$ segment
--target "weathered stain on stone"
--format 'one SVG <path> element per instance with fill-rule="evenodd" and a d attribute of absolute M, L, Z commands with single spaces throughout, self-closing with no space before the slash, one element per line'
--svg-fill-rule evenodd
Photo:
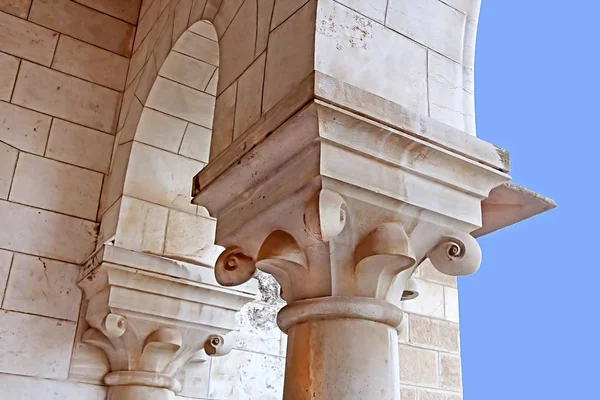
<path fill-rule="evenodd" d="M 510 171 L 510 155 L 508 151 L 498 146 L 494 146 L 499 157 L 504 167 L 507 172 Z"/>

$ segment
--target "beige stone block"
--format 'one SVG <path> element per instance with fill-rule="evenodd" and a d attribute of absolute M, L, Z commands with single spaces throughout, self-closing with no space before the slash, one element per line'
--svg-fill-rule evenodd
<path fill-rule="evenodd" d="M 117 246 L 137 251 L 149 252 L 157 254 L 162 253 L 164 246 L 165 231 L 167 226 L 168 208 L 126 196 L 122 196 L 121 207 L 115 242 Z"/>
<path fill-rule="evenodd" d="M 269 110 L 275 105 L 296 86 L 302 82 L 314 70 L 315 62 L 314 58 L 315 40 L 316 1 L 311 0 L 290 18 L 270 34 L 268 46 L 262 109 L 264 113 Z"/>
<path fill-rule="evenodd" d="M 207 21 L 198 21 L 190 26 L 189 29 L 190 31 L 213 41 L 217 42 L 218 38 L 215 29 L 213 25 Z M 192 7 L 192 13 L 190 16 L 190 22 L 198 19 L 193 16 L 194 9 Z M 194 1 L 194 6 L 200 2 Z"/>
<path fill-rule="evenodd" d="M 296 12 L 303 6 L 307 3 L 307 0 L 276 0 L 272 16 L 271 31 L 277 27 Z"/>
<path fill-rule="evenodd" d="M 463 396 L 457 393 L 452 393 L 440 391 L 424 390 L 419 390 L 419 400 L 462 400 Z"/>
<path fill-rule="evenodd" d="M 191 259 L 197 258 L 201 258 L 206 251 L 210 250 L 208 247 L 214 244 L 216 229 L 216 219 L 205 217 L 174 210 L 170 210 L 166 234 L 165 249 L 164 253 L 167 255 L 174 255 Z"/>
<path fill-rule="evenodd" d="M 156 80 L 158 74 L 155 61 L 153 58 L 155 56 L 151 55 L 151 56 L 141 72 L 139 82 L 137 88 L 135 92 L 136 97 L 143 103 L 147 103 L 146 102 Z"/>
<path fill-rule="evenodd" d="M 135 95 L 135 91 L 139 82 L 140 75 L 138 74 L 132 82 L 127 84 L 128 85 L 123 93 L 120 108 L 118 112 L 118 118 L 117 131 L 122 129 L 129 109 Z M 131 69 L 131 63 L 130 66 Z"/>
<path fill-rule="evenodd" d="M 128 71 L 126 83 L 126 87 L 129 88 L 129 86 L 135 79 L 139 79 L 140 72 L 145 65 L 149 58 L 152 50 L 149 45 L 148 40 L 144 40 L 138 49 L 134 51 L 131 57 Z M 133 88 L 134 92 L 138 85 L 136 84 Z"/>
<path fill-rule="evenodd" d="M 417 394 L 416 389 L 407 387 L 401 387 L 400 390 L 400 400 L 417 400 Z"/>
<path fill-rule="evenodd" d="M 134 25 L 137 24 L 138 16 L 142 0 L 128 0 L 124 1 L 116 0 L 75 0 L 77 2 L 107 14 L 126 21 Z"/>
<path fill-rule="evenodd" d="M 173 36 L 174 41 L 181 36 L 181 35 L 188 27 L 188 23 L 190 15 L 192 4 L 192 0 L 179 0 L 175 7 L 174 13 Z"/>
<path fill-rule="evenodd" d="M 316 43 L 316 69 L 325 74 L 423 114 L 427 115 L 427 76 L 426 49 L 413 41 L 335 2 L 319 3 L 319 18 L 332 18 L 336 23 L 330 26 L 323 22 L 317 30 Z"/>
<path fill-rule="evenodd" d="M 182 391 L 178 394 L 181 396 L 175 396 L 175 400 L 208 399 L 208 394 L 210 378 L 210 362 L 206 362 L 204 363 L 189 363 L 183 366 L 179 371 L 176 377 L 182 385 Z"/>
<path fill-rule="evenodd" d="M 237 89 L 237 82 L 236 82 L 217 97 L 215 106 L 214 119 L 214 125 L 211 142 L 210 160 L 214 159 L 232 143 L 235 114 L 235 108 Z"/>
<path fill-rule="evenodd" d="M 120 91 L 124 89 L 129 60 L 126 58 L 61 34 L 57 47 L 54 59 L 52 63 L 52 68 L 110 88 Z"/>
<path fill-rule="evenodd" d="M 0 11 L 2 11 L 25 19 L 27 17 L 32 0 L 0 0 Z"/>
<path fill-rule="evenodd" d="M 19 151 L 1 142 L 0 143 L 0 199 L 7 199 L 9 194 L 18 157 Z"/>
<path fill-rule="evenodd" d="M 101 400 L 105 400 L 107 395 L 107 387 L 66 381 L 59 381 L 21 376 L 0 374 L 0 389 L 1 393 L 11 393 L 10 400 L 66 400 L 70 399 Z"/>
<path fill-rule="evenodd" d="M 139 48 L 140 45 L 144 39 L 148 34 L 158 19 L 160 14 L 160 1 L 152 1 L 141 17 L 137 26 L 134 43 L 133 47 L 134 51 Z"/>
<path fill-rule="evenodd" d="M 211 79 L 205 91 L 207 93 L 211 95 L 216 96 L 217 92 L 218 79 L 219 73 L 218 69 L 217 69 L 211 78 Z"/>
<path fill-rule="evenodd" d="M 275 0 L 257 0 L 258 5 L 257 28 L 256 46 L 255 53 L 255 58 L 264 51 L 265 51 L 267 47 L 270 30 L 270 26 Z"/>
<path fill-rule="evenodd" d="M 241 7 L 245 0 L 229 0 L 227 1 L 221 2 L 221 5 L 213 21 L 218 37 L 222 37 L 224 33 L 230 26 L 236 14 L 240 11 L 240 7 Z M 254 0 L 250 0 L 251 3 Z"/>
<path fill-rule="evenodd" d="M 432 51 L 428 51 L 428 71 L 429 99 L 430 117 L 451 126 L 461 130 L 465 130 L 465 118 L 463 109 L 464 102 L 463 98 L 462 75 L 462 67 L 457 63 Z"/>
<path fill-rule="evenodd" d="M 223 0 L 207 0 L 203 15 L 203 19 L 208 20 L 213 20 L 216 15 L 219 8 Z"/>
<path fill-rule="evenodd" d="M 92 222 L 4 201 L 0 201 L 0 226 L 11 226 L 10 230 L 4 229 L 0 231 L 0 248 L 47 257 L 77 264 L 82 263 L 89 254 L 93 251 L 96 238 L 96 224 Z"/>
<path fill-rule="evenodd" d="M 0 120 L 0 140 L 18 149 L 32 153 L 43 155 L 48 137 L 51 121 L 51 117 L 11 104 L 0 101 L 0 114 L 2 117 Z"/>
<path fill-rule="evenodd" d="M 458 323 L 459 321 L 459 301 L 458 290 L 454 288 L 448 287 L 444 287 L 444 294 L 445 314 L 445 318 L 450 321 Z"/>
<path fill-rule="evenodd" d="M 212 362 L 210 391 L 208 397 L 220 399 L 247 399 L 278 400 L 282 398 L 283 392 L 283 387 L 281 383 L 283 381 L 285 360 L 279 357 L 237 350 L 233 350 L 227 357 L 214 358 Z"/>
<path fill-rule="evenodd" d="M 392 29 L 458 62 L 462 61 L 463 53 L 464 35 L 466 19 L 465 15 L 439 0 L 390 0 L 388 6 L 386 25 Z"/>
<path fill-rule="evenodd" d="M 19 60 L 13 56 L 0 52 L 0 100 L 10 101 L 19 66 Z"/>
<path fill-rule="evenodd" d="M 201 91 L 205 90 L 217 67 L 204 62 L 177 52 L 171 52 L 159 72 L 159 75 L 179 83 Z"/>
<path fill-rule="evenodd" d="M 144 107 L 135 96 L 132 102 L 127 116 L 123 127 L 120 133 L 119 144 L 126 143 L 133 140 L 136 133 L 137 129 Z"/>
<path fill-rule="evenodd" d="M 266 53 L 263 53 L 242 75 L 239 79 L 237 87 L 237 95 L 235 115 L 234 135 L 234 140 L 243 133 L 259 119 L 261 115 L 261 102 L 263 90 L 264 73 L 265 65 Z"/>
<path fill-rule="evenodd" d="M 204 18 L 203 17 L 202 15 L 204 11 L 207 1 L 208 0 L 193 0 L 193 2 L 190 14 L 190 18 L 189 23 L 193 25 L 195 22 L 199 21 Z"/>
<path fill-rule="evenodd" d="M 473 16 L 474 12 L 478 11 L 479 3 L 478 1 L 468 0 L 443 0 L 443 2 L 463 13 L 469 16 Z"/>
<path fill-rule="evenodd" d="M 148 98 L 146 106 L 188 121 L 208 128 L 212 128 L 215 99 L 214 97 L 161 77 L 158 77 Z"/>
<path fill-rule="evenodd" d="M 182 34 L 173 47 L 173 50 L 205 62 L 214 66 L 219 66 L 219 45 L 215 42 L 211 40 L 188 31 L 187 31 Z"/>
<path fill-rule="evenodd" d="M 417 348 L 411 346 L 399 345 L 400 378 L 401 382 L 417 385 L 426 386 L 437 386 L 438 380 L 438 356 L 436 352 L 428 350 Z"/>
<path fill-rule="evenodd" d="M 79 276 L 79 266 L 21 254 L 14 254 L 13 265 L 7 287 L 3 305 L 4 309 L 68 320 L 77 321 L 81 297 L 81 293 L 76 284 Z"/>
<path fill-rule="evenodd" d="M 181 146 L 178 153 L 185 156 L 208 164 L 212 131 L 206 128 L 192 124 L 188 124 Z"/>
<path fill-rule="evenodd" d="M 120 214 L 121 206 L 121 202 L 122 196 L 117 201 L 108 208 L 100 217 L 100 225 L 96 247 L 97 249 L 102 245 L 114 239 L 117 231 L 118 222 Z"/>
<path fill-rule="evenodd" d="M 246 0 L 243 4 L 225 33 L 220 39 L 219 46 L 221 53 L 220 64 L 214 64 L 219 66 L 219 77 L 217 93 L 221 93 L 235 81 L 251 64 L 254 60 L 254 51 L 256 32 L 256 25 L 257 13 L 256 0 Z M 284 70 L 282 65 L 280 72 Z"/>
<path fill-rule="evenodd" d="M 159 36 L 153 51 L 157 71 L 160 72 L 166 60 L 171 53 L 173 34 L 174 17 L 172 14 L 167 21 L 166 27 L 162 31 Z"/>
<path fill-rule="evenodd" d="M 56 379 L 67 379 L 68 371 L 76 324 L 69 321 L 59 321 L 55 319 L 0 310 L 0 372 Z"/>
<path fill-rule="evenodd" d="M 415 345 L 458 353 L 459 351 L 459 329 L 458 324 L 450 322 L 414 315 L 410 315 L 410 342 Z"/>
<path fill-rule="evenodd" d="M 434 268 L 429 259 L 425 259 L 420 265 L 417 271 L 418 276 L 422 279 L 431 282 L 440 283 L 440 284 L 456 288 L 457 284 L 456 277 L 447 275 L 440 272 Z"/>
<path fill-rule="evenodd" d="M 0 305 L 2 305 L 3 300 L 7 282 L 11 266 L 13 255 L 13 253 L 5 250 L 0 250 Z"/>
<path fill-rule="evenodd" d="M 105 133 L 87 128 L 65 121 L 58 119 L 54 119 L 51 130 L 46 152 L 46 157 L 61 161 L 108 174 L 110 163 L 113 144 L 115 137 Z"/>
<path fill-rule="evenodd" d="M 51 62 L 57 42 L 59 34 L 53 31 L 16 17 L 4 13 L 0 13 L 0 50 L 10 54 L 49 66 Z"/>
<path fill-rule="evenodd" d="M 172 152 L 177 153 L 186 129 L 187 122 L 163 113 L 145 107 L 142 113 L 135 137 L 135 140 Z"/>
<path fill-rule="evenodd" d="M 381 23 L 384 23 L 388 0 L 371 0 L 367 1 L 361 0 L 339 0 L 339 4 L 340 3 L 369 18 Z"/>
<path fill-rule="evenodd" d="M 114 129 L 117 109 L 119 102 L 119 93 L 110 89 L 46 68 L 27 62 L 22 62 L 15 90 L 13 96 L 13 103 L 106 132 L 112 133 Z"/>
<path fill-rule="evenodd" d="M 196 173 L 201 169 L 204 164 L 169 152 L 145 145 L 141 143 L 134 142 L 131 153 L 124 190 L 124 194 L 167 207 L 192 213 L 196 213 L 196 206 L 191 204 L 190 182 Z"/>
<path fill-rule="evenodd" d="M 460 391 L 462 387 L 461 360 L 459 356 L 444 353 L 440 353 L 440 383 L 442 388 Z"/>
<path fill-rule="evenodd" d="M 29 15 L 29 20 L 46 27 L 125 56 L 130 56 L 135 26 L 71 1 L 67 0 L 34 0 Z"/>
<path fill-rule="evenodd" d="M 95 221 L 101 191 L 103 175 L 98 173 L 26 153 L 22 153 L 19 158 L 9 199 L 16 202 Z"/>
<path fill-rule="evenodd" d="M 120 145 L 118 145 L 114 153 L 110 175 L 106 178 L 106 182 L 103 187 L 99 215 L 101 215 L 123 194 L 123 189 L 133 141 Z"/>
<path fill-rule="evenodd" d="M 275 355 L 281 355 L 281 346 L 282 332 L 278 327 L 276 321 L 279 308 L 259 302 L 253 302 L 245 305 L 238 313 L 236 317 L 238 324 L 238 328 L 230 334 L 236 342 L 235 347 L 238 349 L 257 353 Z M 283 356 L 286 356 L 284 351 Z"/>
<path fill-rule="evenodd" d="M 444 288 L 441 284 L 432 283 L 418 279 L 415 279 L 419 289 L 419 296 L 415 299 L 402 302 L 402 309 L 410 313 L 411 313 L 440 318 L 444 318 Z"/>

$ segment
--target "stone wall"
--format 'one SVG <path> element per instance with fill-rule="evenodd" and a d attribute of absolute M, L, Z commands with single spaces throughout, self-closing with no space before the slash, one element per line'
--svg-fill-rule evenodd
<path fill-rule="evenodd" d="M 294 57 L 305 53 L 283 41 L 273 50 L 277 56 L 268 61 L 267 42 L 278 44 L 283 32 L 317 2 L 300 0 L 147 0 L 0 0 L 0 249 L 0 399 L 104 399 L 105 388 L 87 379 L 72 365 L 82 294 L 76 286 L 80 264 L 106 241 L 134 250 L 200 262 L 214 260 L 214 222 L 205 211 L 189 204 L 190 178 L 208 162 L 215 104 L 217 108 L 216 124 L 220 124 L 219 140 L 212 143 L 211 159 L 249 128 L 270 107 L 256 100 L 263 89 L 263 80 L 270 76 L 272 88 L 290 88 L 305 73 L 294 69 Z M 402 105 L 474 135 L 472 38 L 477 20 L 478 0 L 341 0 L 334 3 L 328 0 L 332 13 L 368 26 L 369 34 L 410 48 L 414 66 L 392 93 L 407 92 L 393 101 L 418 101 Z M 409 329 L 400 342 L 402 400 L 453 400 L 461 398 L 457 283 L 426 265 L 417 270 L 422 296 L 404 305 L 409 315 Z M 275 316 L 282 303 L 272 279 L 261 276 L 262 299 L 246 306 L 239 316 L 238 347 L 227 357 L 215 360 L 205 373 L 208 378 L 186 395 L 214 399 L 281 399 L 286 338 L 275 325 Z M 363 89 L 387 97 L 389 88 L 375 80 L 362 83 Z M 309 68 L 332 74 L 337 65 L 318 59 Z M 236 51 L 250 37 L 254 42 L 252 55 Z M 290 69 L 290 82 L 278 81 L 277 67 Z M 431 34 L 423 26 L 429 21 L 439 21 L 440 34 Z M 217 85 L 219 60 L 226 73 Z M 333 39 L 321 29 L 320 44 Z M 217 33 L 205 22 L 195 23 L 204 18 L 213 20 Z M 360 85 L 363 80 L 348 75 L 347 82 Z M 271 94 L 268 105 L 282 98 L 283 94 Z M 468 43 L 459 49 L 447 37 Z M 396 82 L 397 75 L 383 75 L 385 82 Z M 361 52 L 359 44 L 339 51 Z M 367 57 L 377 57 L 377 48 L 372 48 Z M 257 25 L 247 27 L 248 14 Z"/>

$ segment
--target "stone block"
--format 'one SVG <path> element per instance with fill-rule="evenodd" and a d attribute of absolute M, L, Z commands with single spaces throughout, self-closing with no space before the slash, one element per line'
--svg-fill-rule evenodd
<path fill-rule="evenodd" d="M 206 128 L 189 123 L 187 127 L 178 153 L 180 154 L 194 159 L 208 164 L 212 131 Z"/>
<path fill-rule="evenodd" d="M 457 393 L 453 393 L 441 391 L 423 390 L 419 390 L 419 400 L 462 400 L 463 398 L 461 394 Z"/>
<path fill-rule="evenodd" d="M 132 142 L 128 142 L 117 147 L 114 153 L 111 170 L 111 174 L 106 179 L 106 181 L 103 186 L 100 205 L 99 215 L 103 215 L 104 213 L 123 193 L 124 184 L 132 146 Z"/>
<path fill-rule="evenodd" d="M 216 71 L 213 75 L 206 89 L 205 88 L 205 92 L 211 95 L 216 96 L 217 92 L 218 78 L 218 71 Z"/>
<path fill-rule="evenodd" d="M 103 178 L 102 174 L 22 152 L 19 158 L 9 199 L 12 201 L 95 221 Z"/>
<path fill-rule="evenodd" d="M 410 343 L 414 345 L 437 349 L 457 353 L 459 352 L 459 331 L 458 324 L 450 322 L 414 315 L 410 315 Z"/>
<path fill-rule="evenodd" d="M 121 247 L 132 250 L 157 254 L 162 253 L 164 246 L 165 231 L 167 226 L 168 209 L 164 207 L 144 201 L 132 198 L 124 195 L 121 199 L 121 206 L 116 233 L 115 245 Z"/>
<path fill-rule="evenodd" d="M 156 68 L 156 64 L 154 58 L 154 54 L 151 54 L 149 60 L 144 66 L 142 70 L 139 75 L 139 81 L 135 93 L 136 97 L 143 103 L 147 103 L 146 102 L 155 82 L 158 73 Z"/>
<path fill-rule="evenodd" d="M 188 31 L 187 31 L 182 34 L 173 47 L 173 50 L 197 59 L 212 65 L 216 67 L 219 66 L 219 46 L 216 42 Z"/>
<path fill-rule="evenodd" d="M 11 97 L 19 66 L 19 60 L 13 56 L 0 52 L 0 100 L 9 101 Z"/>
<path fill-rule="evenodd" d="M 281 342 L 282 334 L 276 323 L 276 320 L 279 307 L 277 307 L 257 302 L 253 302 L 245 305 L 237 314 L 238 328 L 231 334 L 236 342 L 236 348 L 242 350 L 278 356 L 285 356 L 285 352 L 281 355 Z"/>
<path fill-rule="evenodd" d="M 214 126 L 212 134 L 210 153 L 210 159 L 213 160 L 233 142 L 233 134 L 235 115 L 235 108 L 237 92 L 237 82 L 236 82 L 228 88 L 216 98 L 214 117 Z"/>
<path fill-rule="evenodd" d="M 21 65 L 13 97 L 13 103 L 83 125 L 109 133 L 113 133 L 116 123 L 115 119 L 120 97 L 118 92 L 65 74 L 24 61 Z"/>
<path fill-rule="evenodd" d="M 157 111 L 149 108 L 145 108 L 141 115 L 135 136 L 135 140 L 144 143 L 172 152 L 177 153 L 180 146 L 188 123 L 185 121 Z"/>
<path fill-rule="evenodd" d="M 60 321 L 55 319 L 1 310 L 0 315 L 0 372 L 55 379 L 67 379 L 68 371 L 76 324 L 70 321 Z"/>
<path fill-rule="evenodd" d="M 124 189 L 124 194 L 170 208 L 196 214 L 196 206 L 191 204 L 190 183 L 195 173 L 201 169 L 204 164 L 166 151 L 135 142 L 132 148 Z"/>
<path fill-rule="evenodd" d="M 216 228 L 216 219 L 196 215 L 170 209 L 167 227 L 164 254 L 192 259 L 197 258 L 201 258 L 206 251 L 210 251 L 210 246 L 214 244 Z"/>
<path fill-rule="evenodd" d="M 2 11 L 16 16 L 21 18 L 26 19 L 31 5 L 31 0 L 0 0 L 0 11 Z"/>
<path fill-rule="evenodd" d="M 270 30 L 270 25 L 274 6 L 275 0 L 258 0 L 257 32 L 255 50 L 255 57 L 264 52 L 267 47 Z"/>
<path fill-rule="evenodd" d="M 188 27 L 188 23 L 189 19 L 193 0 L 180 0 L 176 5 L 174 10 L 173 17 L 173 41 L 176 41 L 181 35 Z"/>
<path fill-rule="evenodd" d="M 270 34 L 267 52 L 262 112 L 264 113 L 274 106 L 296 86 L 302 82 L 315 68 L 315 61 L 314 57 L 315 41 L 316 1 L 311 0 Z"/>
<path fill-rule="evenodd" d="M 464 103 L 463 96 L 463 74 L 461 65 L 432 51 L 428 51 L 428 71 L 429 99 L 430 117 L 453 127 L 465 131 Z"/>
<path fill-rule="evenodd" d="M 138 16 L 142 0 L 129 0 L 125 1 L 105 0 L 75 0 L 79 3 L 107 14 L 126 21 L 136 26 L 138 20 Z"/>
<path fill-rule="evenodd" d="M 334 78 L 406 107 L 421 114 L 427 115 L 427 78 L 426 49 L 413 41 L 335 2 L 325 2 L 320 6 L 319 15 L 320 20 L 330 18 L 336 23 L 329 24 L 323 23 L 317 27 L 315 62 L 317 70 Z M 352 64 L 346 61 L 352 59 Z"/>
<path fill-rule="evenodd" d="M 400 390 L 400 400 L 417 400 L 417 394 L 416 389 L 408 387 L 401 387 Z"/>
<path fill-rule="evenodd" d="M 233 350 L 228 356 L 213 359 L 212 364 L 209 398 L 214 399 L 247 399 L 278 400 L 282 399 L 283 389 L 281 384 L 283 380 L 285 359 L 279 357 L 237 350 Z"/>
<path fill-rule="evenodd" d="M 93 251 L 96 238 L 96 223 L 84 220 L 5 201 L 0 201 L 0 226 L 11 227 L 10 231 L 6 229 L 0 230 L 0 247 L 6 249 L 55 259 L 78 264 L 82 263 L 89 254 Z"/>
<path fill-rule="evenodd" d="M 401 345 L 399 347 L 400 377 L 401 382 L 422 386 L 437 386 L 438 382 L 438 357 L 437 352 L 409 346 Z"/>
<path fill-rule="evenodd" d="M 462 390 L 461 360 L 459 356 L 444 353 L 440 353 L 440 383 L 442 388 L 459 391 Z"/>
<path fill-rule="evenodd" d="M 29 15 L 29 20 L 43 26 L 125 56 L 130 56 L 135 26 L 69 0 L 34 0 Z"/>
<path fill-rule="evenodd" d="M 2 115 L 2 119 L 0 119 L 0 140 L 18 149 L 43 156 L 48 136 L 51 121 L 51 117 L 14 105 L 0 101 L 0 115 Z"/>
<path fill-rule="evenodd" d="M 77 321 L 81 297 L 81 292 L 76 285 L 79 277 L 79 266 L 21 254 L 14 254 L 13 265 L 7 287 L 3 305 L 4 309 L 72 321 Z"/>
<path fill-rule="evenodd" d="M 7 400 L 67 400 L 74 399 L 97 400 L 105 400 L 107 395 L 107 387 L 66 381 L 59 381 L 21 376 L 0 374 L 0 393 L 8 394 Z"/>
<path fill-rule="evenodd" d="M 218 38 L 214 26 L 210 23 L 206 21 L 198 21 L 190 26 L 189 29 L 190 31 L 213 41 L 218 42 Z M 198 19 L 192 17 L 191 15 L 190 22 Z M 193 3 L 197 4 L 198 2 Z"/>
<path fill-rule="evenodd" d="M 436 51 L 457 62 L 462 63 L 466 16 L 460 12 L 439 0 L 390 0 L 388 6 L 386 25 L 392 29 Z"/>
<path fill-rule="evenodd" d="M 50 65 L 58 39 L 59 34 L 53 31 L 16 17 L 0 12 L 0 50 L 10 54 L 48 66 Z"/>
<path fill-rule="evenodd" d="M 68 36 L 61 35 L 52 64 L 52 68 L 107 87 L 112 89 L 121 91 L 124 89 L 129 61 L 127 58 L 99 48 Z"/>
<path fill-rule="evenodd" d="M 108 174 L 109 170 L 113 144 L 115 137 L 111 135 L 65 121 L 58 119 L 54 119 L 51 130 L 48 142 L 45 156 L 60 161 L 86 168 L 106 174 Z"/>
<path fill-rule="evenodd" d="M 144 107 L 137 97 L 134 97 L 132 101 L 123 126 L 120 133 L 118 144 L 123 144 L 132 141 L 136 135 L 137 129 Z"/>
<path fill-rule="evenodd" d="M 2 304 L 3 300 L 7 282 L 10 270 L 13 257 L 13 253 L 8 251 L 0 250 L 0 307 Z"/>
<path fill-rule="evenodd" d="M 234 140 L 242 134 L 256 122 L 261 117 L 261 102 L 257 100 L 262 98 L 265 64 L 266 54 L 262 53 L 254 62 L 242 75 L 238 80 L 234 130 L 233 136 Z"/>
<path fill-rule="evenodd" d="M 209 94 L 203 93 L 188 87 L 158 76 L 146 104 L 149 107 L 199 125 L 209 128 L 212 128 L 214 110 L 215 108 L 215 98 Z"/>
<path fill-rule="evenodd" d="M 387 9 L 388 0 L 372 0 L 368 1 L 360 0 L 341 0 L 338 2 L 367 17 L 376 21 L 383 24 L 385 20 L 385 17 Z"/>
<path fill-rule="evenodd" d="M 410 313 L 440 318 L 444 318 L 444 288 L 441 284 L 432 283 L 418 279 L 415 279 L 419 288 L 419 296 L 415 299 L 402 302 L 402 309 Z"/>
<path fill-rule="evenodd" d="M 271 30 L 273 30 L 290 17 L 295 13 L 303 6 L 307 3 L 307 0 L 291 0 L 289 1 L 276 1 L 274 6 L 271 24 Z"/>
<path fill-rule="evenodd" d="M 141 17 L 137 26 L 133 48 L 135 52 L 139 47 L 142 42 L 146 37 L 154 25 L 157 21 L 160 14 L 160 6 L 161 0 L 157 1 L 152 1 Z"/>
<path fill-rule="evenodd" d="M 216 67 L 204 62 L 177 52 L 171 52 L 165 61 L 159 73 L 162 76 L 200 91 L 205 91 L 207 86 L 216 70 Z"/>
<path fill-rule="evenodd" d="M 444 295 L 445 315 L 445 319 L 454 322 L 459 323 L 459 299 L 458 290 L 454 288 L 448 287 L 444 287 Z"/>
<path fill-rule="evenodd" d="M 10 192 L 11 186 L 19 152 L 19 151 L 1 142 L 0 143 L 0 199 L 7 199 Z"/>

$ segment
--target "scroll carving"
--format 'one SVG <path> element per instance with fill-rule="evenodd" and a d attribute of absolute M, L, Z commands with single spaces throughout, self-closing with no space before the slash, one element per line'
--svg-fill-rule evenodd
<path fill-rule="evenodd" d="M 224 286 L 235 286 L 240 285 L 250 280 L 256 271 L 256 267 L 253 259 L 245 254 L 240 247 L 236 246 L 226 249 L 218 258 L 215 267 L 215 276 L 218 283 Z"/>

